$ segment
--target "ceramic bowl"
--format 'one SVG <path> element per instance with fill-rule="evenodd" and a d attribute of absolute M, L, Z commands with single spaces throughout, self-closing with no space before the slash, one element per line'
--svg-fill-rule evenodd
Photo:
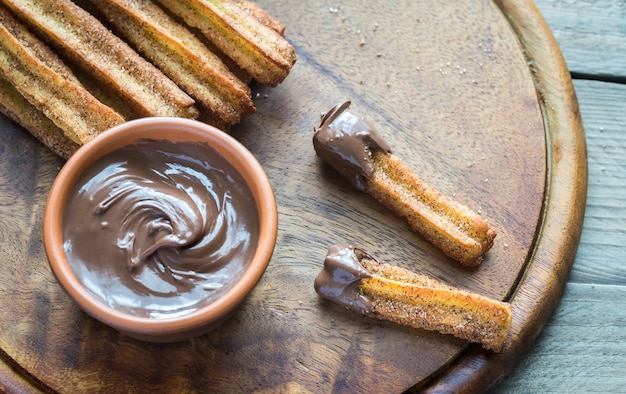
<path fill-rule="evenodd" d="M 86 314 L 133 338 L 153 342 L 176 342 L 204 334 L 216 328 L 230 316 L 251 292 L 266 270 L 274 249 L 277 233 L 277 210 L 275 197 L 266 173 L 251 152 L 235 139 L 226 133 L 203 123 L 189 119 L 156 117 L 136 120 L 125 123 L 106 131 L 82 147 L 64 164 L 51 188 L 45 211 L 43 229 L 45 250 L 52 270 L 61 286 Z M 64 213 L 73 187 L 81 175 L 98 159 L 111 152 L 146 139 L 179 142 L 191 142 L 205 144 L 217 151 L 241 174 L 255 201 L 258 215 L 259 231 L 257 246 L 252 258 L 241 274 L 234 278 L 228 289 L 216 299 L 188 313 L 172 317 L 158 317 L 140 316 L 108 305 L 86 288 L 67 258 L 64 246 Z"/>

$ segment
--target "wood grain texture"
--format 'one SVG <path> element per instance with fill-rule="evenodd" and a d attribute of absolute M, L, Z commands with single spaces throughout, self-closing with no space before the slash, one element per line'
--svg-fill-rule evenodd
<path fill-rule="evenodd" d="M 528 18 L 528 12 L 536 10 L 532 2 L 520 3 L 499 0 L 499 5 L 519 36 L 530 66 L 534 68 L 539 93 L 544 104 L 543 108 L 547 126 L 547 139 L 549 148 L 546 199 L 542 221 L 539 226 L 538 237 L 524 275 L 512 299 L 514 318 L 513 330 L 517 340 L 508 350 L 508 354 L 487 357 L 479 351 L 467 355 L 428 388 L 429 392 L 438 392 L 442 388 L 456 392 L 473 392 L 493 387 L 501 378 L 491 365 L 513 363 L 528 350 L 527 345 L 532 343 L 556 306 L 575 255 L 579 240 L 586 200 L 587 166 L 586 147 L 575 92 L 562 56 L 543 18 Z M 517 318 L 525 321 L 516 323 Z M 530 314 L 526 308 L 535 311 Z M 574 233 L 571 228 L 578 228 Z"/>
<path fill-rule="evenodd" d="M 561 48 L 569 68 L 572 72 L 582 74 L 583 78 L 605 79 L 626 81 L 626 14 L 626 2 L 619 0 L 536 0 L 537 6 L 548 23 Z"/>
<path fill-rule="evenodd" d="M 0 238 L 6 276 L 0 277 L 0 298 L 5 308 L 0 316 L 0 342 L 6 365 L 26 368 L 36 388 L 60 391 L 149 391 L 169 389 L 179 392 L 227 391 L 395 392 L 433 382 L 436 388 L 485 390 L 510 369 L 530 345 L 554 307 L 567 276 L 580 231 L 580 195 L 571 188 L 583 188 L 583 159 L 576 107 L 553 41 L 544 42 L 545 25 L 534 32 L 533 41 L 546 47 L 550 55 L 534 67 L 552 72 L 540 75 L 551 118 L 559 120 L 546 150 L 546 135 L 534 80 L 513 30 L 494 3 L 429 1 L 337 6 L 334 2 L 259 2 L 288 26 L 286 35 L 298 50 L 299 60 L 288 79 L 276 89 L 255 88 L 257 113 L 232 132 L 259 158 L 275 188 L 279 207 L 279 241 L 269 269 L 247 302 L 226 325 L 209 335 L 179 344 L 158 345 L 129 340 L 81 313 L 60 289 L 46 264 L 41 243 L 41 217 L 46 194 L 61 162 L 21 130 L 3 118 L 0 169 Z M 354 109 L 366 115 L 390 143 L 397 155 L 437 188 L 477 210 L 500 231 L 496 243 L 479 269 L 469 270 L 449 260 L 367 196 L 355 191 L 315 157 L 310 138 L 321 113 L 344 99 L 352 99 Z M 454 338 L 369 319 L 321 301 L 311 287 L 330 243 L 354 242 L 387 261 L 499 299 L 512 298 L 517 312 L 513 334 L 501 357 Z M 506 2 L 516 7 L 513 18 L 531 23 L 538 18 L 528 1 Z M 564 179 L 550 183 L 548 210 L 543 211 L 546 175 Z M 546 174 L 546 158 L 559 158 L 549 168 Z M 547 224 L 537 227 L 543 214 Z M 517 286 L 520 279 L 530 287 Z"/>
<path fill-rule="evenodd" d="M 626 35 L 626 3 L 619 1 L 557 1 L 536 0 L 537 4 L 556 36 L 570 69 L 581 78 L 574 80 L 585 130 L 588 150 L 589 175 L 587 204 L 580 245 L 566 290 L 555 313 L 528 354 L 506 380 L 493 393 L 565 392 L 570 393 L 607 392 L 623 392 L 625 381 L 623 372 L 626 368 L 623 327 L 626 320 L 626 310 L 623 306 L 626 272 L 624 245 L 626 240 L 626 88 L 624 84 Z"/>
<path fill-rule="evenodd" d="M 623 392 L 625 382 L 626 358 L 624 327 L 626 323 L 626 309 L 623 304 L 626 299 L 626 271 L 624 249 L 626 235 L 626 85 L 596 81 L 575 80 L 574 84 L 580 105 L 587 140 L 589 171 L 588 195 L 581 241 L 566 290 L 555 313 L 527 355 L 509 377 L 504 380 L 494 393 L 566 392 L 571 393 L 604 392 Z"/>

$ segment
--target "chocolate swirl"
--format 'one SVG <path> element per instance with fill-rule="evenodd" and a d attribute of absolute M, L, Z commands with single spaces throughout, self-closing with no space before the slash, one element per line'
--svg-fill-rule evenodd
<path fill-rule="evenodd" d="M 113 152 L 97 160 L 79 179 L 69 200 L 64 219 L 64 247 L 69 260 L 76 274 L 92 293 L 113 308 L 151 317 L 163 317 L 188 313 L 214 299 L 242 274 L 254 255 L 259 229 L 258 216 L 254 199 L 240 174 L 217 152 L 205 144 L 144 141 Z"/>

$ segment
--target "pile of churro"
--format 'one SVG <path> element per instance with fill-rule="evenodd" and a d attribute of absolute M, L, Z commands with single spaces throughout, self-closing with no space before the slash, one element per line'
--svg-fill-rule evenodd
<path fill-rule="evenodd" d="M 24 127 L 56 153 L 66 159 L 82 145 L 109 128 L 128 120 L 149 116 L 169 116 L 199 119 L 225 130 L 240 122 L 242 116 L 256 112 L 248 84 L 253 80 L 268 86 L 276 86 L 286 78 L 296 60 L 295 50 L 284 37 L 285 26 L 253 2 L 238 0 L 74 0 L 0 0 L 0 111 Z"/>

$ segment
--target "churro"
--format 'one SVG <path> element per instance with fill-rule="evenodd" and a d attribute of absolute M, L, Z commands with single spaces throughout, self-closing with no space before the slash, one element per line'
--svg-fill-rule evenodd
<path fill-rule="evenodd" d="M 81 83 L 74 73 L 58 56 L 54 51 L 31 32 L 19 21 L 14 18 L 10 11 L 0 4 L 0 25 L 4 26 L 11 35 L 28 49 L 30 53 L 62 77 L 63 77 L 80 86 Z"/>
<path fill-rule="evenodd" d="M 281 34 L 263 23 L 251 12 L 243 8 L 241 3 L 233 0 L 158 0 L 159 3 L 181 18 L 189 25 L 198 29 L 218 48 L 226 55 L 231 58 L 243 69 L 259 82 L 269 86 L 275 86 L 284 80 L 289 73 L 296 60 L 295 50 Z"/>
<path fill-rule="evenodd" d="M 249 12 L 249 13 L 263 24 L 271 28 L 284 37 L 286 27 L 283 23 L 274 17 L 256 3 L 252 1 L 242 0 L 235 0 L 241 7 L 243 9 Z"/>
<path fill-rule="evenodd" d="M 63 158 L 67 159 L 80 147 L 65 135 L 63 131 L 59 128 L 47 117 L 21 95 L 9 81 L 0 76 L 0 112 L 23 127 L 29 130 L 31 134 L 51 149 L 55 153 Z M 0 23 L 9 33 L 30 50 L 33 55 L 61 76 L 80 86 L 79 80 L 60 58 L 46 45 L 37 38 L 9 13 L 7 9 L 0 5 Z"/>
<path fill-rule="evenodd" d="M 484 255 L 492 246 L 497 232 L 471 209 L 444 195 L 426 183 L 395 155 L 375 129 L 360 116 L 349 111 L 350 102 L 345 102 L 334 107 L 323 116 L 320 126 L 315 131 L 313 142 L 317 155 L 327 162 L 349 180 L 354 187 L 371 195 L 397 215 L 406 218 L 411 228 L 440 249 L 448 256 L 467 266 L 477 266 L 482 260 Z"/>
<path fill-rule="evenodd" d="M 411 327 L 437 331 L 476 343 L 481 343 L 484 349 L 500 352 L 507 337 L 512 320 L 511 303 L 498 301 L 469 291 L 453 287 L 424 275 L 418 274 L 396 266 L 379 261 L 363 250 L 352 246 L 333 245 L 329 250 L 324 262 L 324 268 L 315 279 L 314 286 L 317 293 L 321 296 L 357 312 Z"/>
<path fill-rule="evenodd" d="M 28 130 L 36 138 L 49 148 L 56 154 L 67 160 L 80 146 L 65 135 L 63 131 L 59 128 L 47 117 L 40 111 L 31 104 L 4 78 L 0 78 L 0 111 L 12 120 Z"/>
<path fill-rule="evenodd" d="M 47 37 L 53 45 L 103 83 L 111 87 L 146 116 L 172 116 L 194 118 L 198 116 L 198 112 L 194 105 L 194 100 L 183 91 L 157 68 L 140 56 L 123 41 L 112 33 L 96 18 L 69 0 L 3 0 L 6 6 L 11 9 L 29 24 Z"/>
<path fill-rule="evenodd" d="M 283 37 L 285 26 L 261 7 L 248 0 L 208 1 L 184 0 L 181 5 L 192 4 L 200 14 L 184 19 L 152 0 L 0 0 L 0 24 L 3 28 L 0 58 L 0 89 L 5 95 L 0 101 L 0 111 L 24 127 L 60 156 L 67 158 L 80 146 L 101 132 L 124 121 L 147 116 L 167 116 L 195 118 L 226 131 L 241 121 L 242 116 L 256 111 L 248 84 L 254 79 L 273 87 L 285 78 L 296 60 L 295 50 Z M 196 23 L 212 22 L 207 29 L 218 29 L 207 38 Z"/>
<path fill-rule="evenodd" d="M 33 36 L 29 35 L 26 27 L 11 19 L 4 7 L 1 11 L 3 23 L 0 27 L 0 75 L 14 87 L 26 100 L 63 130 L 65 135 L 78 144 L 83 144 L 95 137 L 98 133 L 125 121 L 118 113 L 100 102 L 85 89 L 70 78 L 65 77 L 65 72 L 61 70 L 62 75 L 49 67 L 36 56 L 46 56 L 47 52 L 41 50 L 41 45 L 36 45 L 39 49 L 33 54 L 29 48 L 33 43 Z M 21 104 L 17 104 L 17 108 L 27 109 Z M 16 115 L 22 112 L 17 110 L 11 113 Z M 27 36 L 27 42 L 20 41 Z M 56 69 L 60 69 L 55 59 Z M 11 26 L 11 31 L 4 26 Z M 6 103 L 13 102 L 9 98 Z M 8 104 L 5 108 L 11 108 Z"/>
<path fill-rule="evenodd" d="M 248 86 L 234 76 L 220 58 L 213 53 L 187 28 L 177 23 L 158 6 L 150 0 L 91 0 L 92 5 L 96 7 L 116 29 L 146 57 L 208 111 L 223 121 L 225 125 L 231 126 L 240 122 L 241 115 L 253 113 L 255 109 Z"/>

